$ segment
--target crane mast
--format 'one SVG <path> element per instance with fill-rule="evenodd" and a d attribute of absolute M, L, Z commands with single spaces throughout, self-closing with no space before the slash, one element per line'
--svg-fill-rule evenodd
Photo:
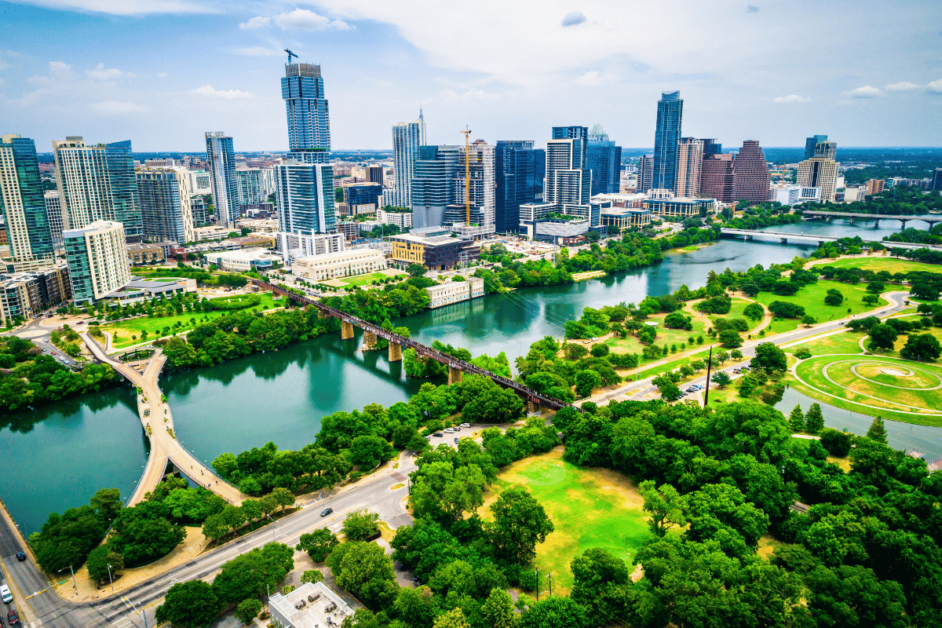
<path fill-rule="evenodd" d="M 465 130 L 461 131 L 465 136 L 465 189 L 466 197 L 465 201 L 466 209 L 466 226 L 471 227 L 470 212 L 470 162 L 469 139 L 471 131 L 466 124 Z"/>

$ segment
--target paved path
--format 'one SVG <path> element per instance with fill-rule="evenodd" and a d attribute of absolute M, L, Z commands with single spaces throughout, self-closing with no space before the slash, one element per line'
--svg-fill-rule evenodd
<path fill-rule="evenodd" d="M 85 332 L 81 337 L 98 360 L 109 365 L 139 389 L 137 397 L 140 420 L 150 440 L 150 454 L 143 474 L 129 503 L 129 507 L 143 500 L 146 494 L 154 489 L 164 476 L 168 463 L 172 463 L 176 469 L 198 484 L 216 493 L 231 503 L 237 505 L 241 504 L 243 496 L 238 489 L 217 476 L 214 472 L 184 448 L 176 438 L 173 431 L 173 419 L 168 404 L 163 402 L 158 380 L 160 372 L 167 358 L 159 348 L 150 359 L 140 363 L 144 368 L 143 373 L 129 365 L 116 361 L 107 355 L 102 347 Z"/>

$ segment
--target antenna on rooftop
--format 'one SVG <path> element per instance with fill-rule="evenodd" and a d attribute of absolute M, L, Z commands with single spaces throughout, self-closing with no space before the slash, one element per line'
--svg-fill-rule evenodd
<path fill-rule="evenodd" d="M 290 66 L 291 62 L 291 58 L 294 57 L 295 59 L 299 58 L 298 55 L 297 55 L 288 49 L 284 49 L 284 50 L 288 55 L 288 63 Z"/>

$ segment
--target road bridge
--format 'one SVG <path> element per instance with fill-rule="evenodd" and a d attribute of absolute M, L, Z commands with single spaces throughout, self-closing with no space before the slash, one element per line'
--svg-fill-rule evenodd
<path fill-rule="evenodd" d="M 107 364 L 136 387 L 139 417 L 150 442 L 150 453 L 142 476 L 127 505 L 132 506 L 144 500 L 146 494 L 154 490 L 159 482 L 169 473 L 178 472 L 197 484 L 214 492 L 233 504 L 239 505 L 244 497 L 238 489 L 216 475 L 212 469 L 205 465 L 182 446 L 173 431 L 173 419 L 168 405 L 164 400 L 158 384 L 159 374 L 165 364 L 166 358 L 161 349 L 157 349 L 150 359 L 139 363 L 139 369 L 111 358 L 99 344 L 86 333 L 81 336 L 97 360 Z"/>
<path fill-rule="evenodd" d="M 545 395 L 510 379 L 491 372 L 383 328 L 379 326 L 326 305 L 318 301 L 257 279 L 251 279 L 252 283 L 258 287 L 289 298 L 302 305 L 309 305 L 317 309 L 324 315 L 341 321 L 341 336 L 345 341 L 354 337 L 354 327 L 362 329 L 365 335 L 364 344 L 368 348 L 374 345 L 379 337 L 389 342 L 389 358 L 390 362 L 402 360 L 402 350 L 412 348 L 419 356 L 447 365 L 449 369 L 448 383 L 452 384 L 460 382 L 463 373 L 485 376 L 501 386 L 512 390 L 527 402 L 532 408 L 540 407 L 556 410 L 566 407 L 576 407 L 564 401 Z"/>
<path fill-rule="evenodd" d="M 838 212 L 818 210 L 804 210 L 802 214 L 804 218 L 822 218 L 828 222 L 835 218 L 840 218 L 849 219 L 853 225 L 855 220 L 874 220 L 878 227 L 881 220 L 896 220 L 902 222 L 902 228 L 905 229 L 907 222 L 914 221 L 926 222 L 931 226 L 942 221 L 942 214 L 914 215 L 878 214 L 845 212 Z"/>
<path fill-rule="evenodd" d="M 746 240 L 763 239 L 778 239 L 782 244 L 793 243 L 803 243 L 820 244 L 839 240 L 845 237 L 798 233 L 758 230 L 721 228 L 721 237 L 732 238 L 742 237 Z M 942 246 L 913 243 L 883 241 L 877 239 L 860 236 L 864 242 L 874 242 L 890 248 L 911 249 L 920 249 L 924 248 L 932 250 L 942 251 Z"/>

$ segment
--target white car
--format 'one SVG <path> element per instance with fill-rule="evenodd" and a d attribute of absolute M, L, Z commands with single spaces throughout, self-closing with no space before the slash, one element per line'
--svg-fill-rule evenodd
<path fill-rule="evenodd" d="M 13 601 L 13 597 L 11 592 L 8 586 L 4 584 L 5 585 L 0 585 L 0 598 L 3 602 L 8 604 Z"/>
<path fill-rule="evenodd" d="M 446 433 L 452 433 L 455 431 L 451 428 L 447 428 L 443 431 Z"/>
<path fill-rule="evenodd" d="M 470 428 L 470 424 L 468 423 L 462 423 L 460 426 L 463 428 Z"/>

